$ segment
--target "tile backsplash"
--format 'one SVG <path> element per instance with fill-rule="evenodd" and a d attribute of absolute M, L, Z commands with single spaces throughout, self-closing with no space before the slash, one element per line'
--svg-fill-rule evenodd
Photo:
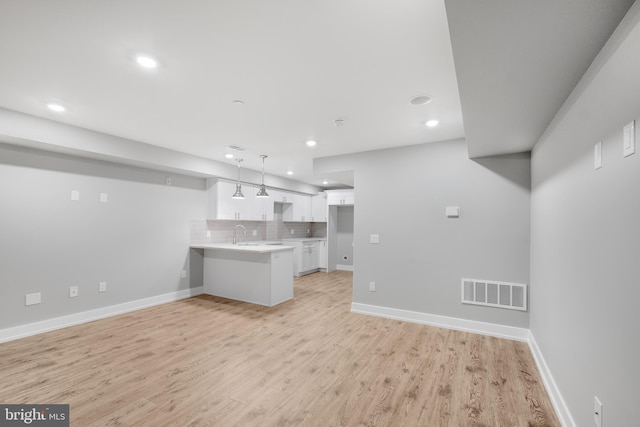
<path fill-rule="evenodd" d="M 273 221 L 244 221 L 224 220 L 190 219 L 190 239 L 191 243 L 232 243 L 234 227 L 239 224 L 244 226 L 246 230 L 246 235 L 239 229 L 236 235 L 238 242 L 246 241 L 279 240 L 290 238 L 313 237 L 326 237 L 326 223 L 292 222 L 283 222 L 281 213 L 276 212 Z M 207 232 L 210 232 L 210 237 L 207 237 Z"/>

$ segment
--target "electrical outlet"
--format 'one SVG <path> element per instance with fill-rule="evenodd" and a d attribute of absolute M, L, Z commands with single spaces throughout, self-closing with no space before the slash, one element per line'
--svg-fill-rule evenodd
<path fill-rule="evenodd" d="M 107 290 L 107 282 L 99 282 L 99 292 L 106 292 Z"/>
<path fill-rule="evenodd" d="M 290 232 L 291 235 L 294 235 L 295 231 L 294 229 L 291 229 Z"/>
<path fill-rule="evenodd" d="M 74 298 L 78 296 L 78 286 L 71 286 L 69 289 L 69 296 L 70 298 Z"/>
<path fill-rule="evenodd" d="M 597 396 L 594 396 L 594 421 L 597 427 L 602 427 L 602 409 L 603 411 L 602 405 Z"/>
<path fill-rule="evenodd" d="M 252 234 L 253 236 L 257 236 L 257 230 L 253 229 L 255 230 L 252 230 Z"/>
<path fill-rule="evenodd" d="M 181 274 L 181 278 L 186 278 L 187 276 L 187 272 L 186 270 L 182 270 Z"/>
<path fill-rule="evenodd" d="M 108 194 L 106 193 L 100 193 L 100 202 L 103 203 L 107 203 L 108 201 Z"/>
<path fill-rule="evenodd" d="M 39 304 L 41 303 L 41 293 L 37 292 L 39 293 L 25 294 L 25 305 L 27 306 Z"/>
<path fill-rule="evenodd" d="M 374 282 L 369 282 L 369 289 L 371 292 L 375 292 L 376 290 L 376 283 Z"/>

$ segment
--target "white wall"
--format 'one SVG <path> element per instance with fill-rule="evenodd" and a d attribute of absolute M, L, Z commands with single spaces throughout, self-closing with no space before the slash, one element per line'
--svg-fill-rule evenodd
<path fill-rule="evenodd" d="M 603 403 L 603 426 L 638 426 L 638 385 L 640 381 L 640 323 L 637 312 L 640 295 L 640 151 L 625 159 L 622 155 L 622 127 L 633 119 L 640 126 L 640 5 L 636 3 L 534 150 L 532 160 L 531 279 L 531 330 L 577 426 L 593 426 L 593 398 L 597 395 Z M 603 141 L 603 168 L 593 170 L 593 144 Z"/>
<path fill-rule="evenodd" d="M 15 326 L 181 290 L 202 285 L 201 265 L 196 260 L 192 275 L 189 256 L 189 219 L 205 216 L 205 179 L 160 172 L 0 144 L 0 329 Z M 25 307 L 25 293 L 42 292 L 42 304 Z M 79 286 L 79 298 L 69 299 L 69 286 Z M 105 280 L 109 290 L 105 293 L 98 293 L 98 284 Z M 70 201 L 71 190 L 80 191 L 80 201 Z M 99 203 L 99 193 L 108 193 L 108 203 Z M 165 185 L 165 176 L 172 176 L 172 186 Z M 190 273 L 186 279 L 180 278 L 183 268 Z"/>
<path fill-rule="evenodd" d="M 316 173 L 334 170 L 354 170 L 356 196 L 354 237 L 355 241 L 354 302 L 519 327 L 528 327 L 528 313 L 502 309 L 460 304 L 460 279 L 465 277 L 524 283 L 529 282 L 529 211 L 530 159 L 528 154 L 469 160 L 464 140 L 452 141 L 317 159 L 313 162 Z M 462 214 L 459 219 L 446 219 L 445 206 L 460 206 Z M 380 234 L 380 244 L 369 244 L 369 234 Z M 369 292 L 369 281 L 377 282 L 377 292 Z"/>

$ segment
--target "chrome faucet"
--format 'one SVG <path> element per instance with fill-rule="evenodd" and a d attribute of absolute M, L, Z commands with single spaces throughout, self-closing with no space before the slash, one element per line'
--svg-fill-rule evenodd
<path fill-rule="evenodd" d="M 238 228 L 239 227 L 243 229 L 245 237 L 246 235 L 246 230 L 244 226 L 239 224 L 235 226 L 233 230 L 233 245 L 235 245 L 237 244 L 236 239 L 236 232 Z"/>

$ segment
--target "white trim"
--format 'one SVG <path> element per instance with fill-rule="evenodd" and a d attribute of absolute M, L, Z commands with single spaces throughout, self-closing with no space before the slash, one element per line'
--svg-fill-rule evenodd
<path fill-rule="evenodd" d="M 425 313 L 365 304 L 357 303 L 352 303 L 351 312 L 371 315 L 422 324 L 474 333 L 528 342 L 529 334 L 529 330 L 525 328 L 514 327 L 450 317 Z"/>
<path fill-rule="evenodd" d="M 190 297 L 203 294 L 203 286 L 186 289 L 137 300 L 72 314 L 19 326 L 2 329 L 0 331 L 0 343 L 59 329 L 121 314 Z"/>
<path fill-rule="evenodd" d="M 336 266 L 336 270 L 345 271 L 354 271 L 353 265 L 349 265 L 337 264 Z"/>
<path fill-rule="evenodd" d="M 551 372 L 542 355 L 541 351 L 536 342 L 532 332 L 530 330 L 528 341 L 530 349 L 540 374 L 557 416 L 560 422 L 563 427 L 576 427 L 576 423 L 574 421 L 557 385 L 552 377 Z"/>

